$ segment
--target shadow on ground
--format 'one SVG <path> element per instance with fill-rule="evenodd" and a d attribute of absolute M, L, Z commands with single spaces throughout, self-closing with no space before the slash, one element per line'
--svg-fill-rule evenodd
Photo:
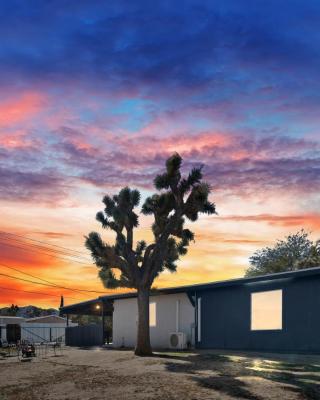
<path fill-rule="evenodd" d="M 172 357 L 163 355 L 159 357 L 168 358 L 166 365 L 167 370 L 174 373 L 182 373 L 187 374 L 202 387 L 214 390 L 232 397 L 236 399 L 261 400 L 264 398 L 251 392 L 250 384 L 241 380 L 241 378 L 251 377 L 256 378 L 262 378 L 266 380 L 283 384 L 282 388 L 287 391 L 295 392 L 303 399 L 316 400 L 320 400 L 320 368 L 318 365 L 306 364 L 297 364 L 288 362 L 265 360 L 253 358 L 232 356 L 230 355 L 223 356 L 210 354 L 206 355 L 200 354 L 191 354 L 182 356 L 176 355 Z"/>

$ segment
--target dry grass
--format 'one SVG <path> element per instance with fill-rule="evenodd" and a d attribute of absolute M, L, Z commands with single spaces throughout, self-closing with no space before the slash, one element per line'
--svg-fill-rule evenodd
<path fill-rule="evenodd" d="M 207 352 L 208 353 L 158 353 L 153 357 L 141 358 L 135 357 L 131 351 L 124 351 L 97 349 L 86 350 L 67 348 L 61 357 L 38 358 L 29 363 L 23 363 L 14 358 L 0 360 L 0 400 L 64 400 L 137 399 L 181 399 L 185 400 L 208 399 L 247 399 L 251 400 L 270 399 L 320 399 L 320 357 L 296 356 Z"/>

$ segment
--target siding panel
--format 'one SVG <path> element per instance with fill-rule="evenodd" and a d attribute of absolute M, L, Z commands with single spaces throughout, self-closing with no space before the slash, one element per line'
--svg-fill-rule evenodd
<path fill-rule="evenodd" d="M 277 351 L 320 351 L 320 280 L 319 276 L 308 277 L 255 283 L 209 290 L 197 293 L 202 297 L 202 341 L 196 345 L 201 348 L 210 348 L 241 349 Z M 278 331 L 250 331 L 251 310 L 250 297 L 252 292 L 271 290 L 283 289 L 283 329 Z"/>

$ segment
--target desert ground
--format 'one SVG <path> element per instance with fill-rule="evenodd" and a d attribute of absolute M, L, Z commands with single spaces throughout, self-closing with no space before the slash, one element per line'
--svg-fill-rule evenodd
<path fill-rule="evenodd" d="M 185 400 L 208 399 L 248 399 L 252 400 L 267 399 L 320 399 L 320 356 L 283 355 L 255 353 L 205 352 L 157 353 L 152 357 L 141 358 L 134 356 L 133 352 L 128 350 L 114 350 L 98 348 L 91 349 L 65 348 L 61 354 L 50 353 L 37 357 L 30 362 L 21 362 L 15 357 L 0 358 L 0 400 L 63 400 L 138 399 L 181 399 Z"/>

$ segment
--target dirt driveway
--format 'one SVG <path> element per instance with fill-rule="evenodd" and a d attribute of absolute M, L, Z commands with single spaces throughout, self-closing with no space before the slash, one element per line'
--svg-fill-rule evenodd
<path fill-rule="evenodd" d="M 47 355 L 45 359 L 39 357 L 28 363 L 23 363 L 14 358 L 0 360 L 0 400 L 64 400 L 137 399 L 174 399 L 185 400 L 208 399 L 320 399 L 320 357 L 230 353 L 220 352 L 192 353 L 158 353 L 153 357 L 141 358 L 135 357 L 131 351 L 124 351 L 100 349 L 84 349 L 66 348 L 61 356 Z"/>

